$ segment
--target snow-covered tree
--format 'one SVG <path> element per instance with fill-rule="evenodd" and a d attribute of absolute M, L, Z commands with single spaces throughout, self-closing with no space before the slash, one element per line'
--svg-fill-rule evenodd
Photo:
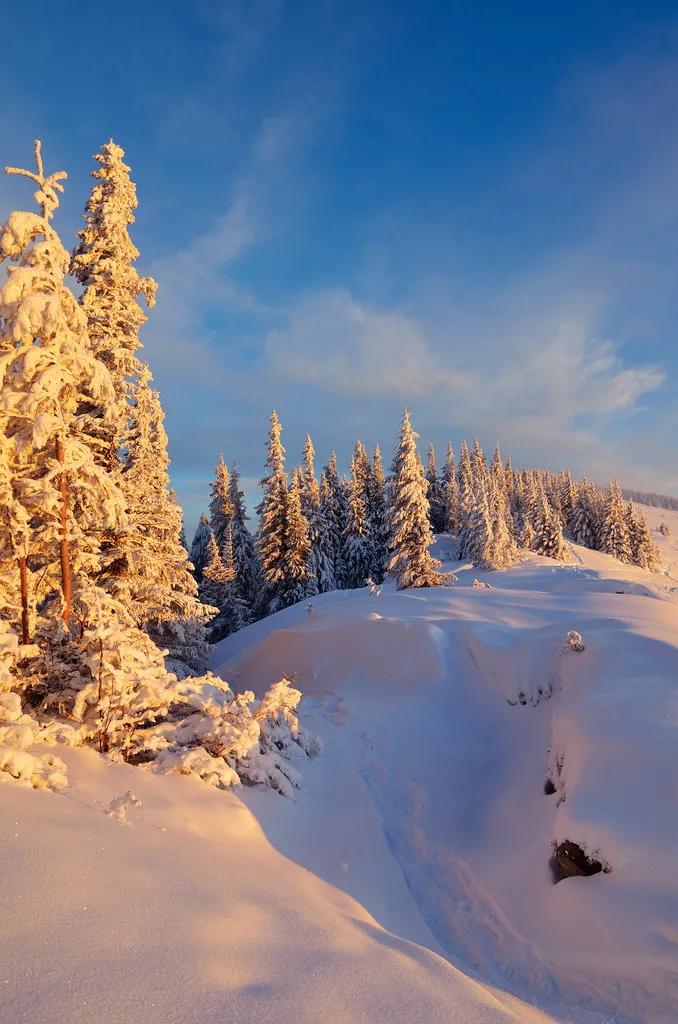
<path fill-rule="evenodd" d="M 249 610 L 248 615 L 252 615 L 257 602 L 259 574 L 259 569 L 254 540 L 247 524 L 248 519 L 243 492 L 239 487 L 240 476 L 238 468 L 235 464 L 231 468 L 229 497 L 232 508 L 231 529 L 235 583 L 239 596 L 245 601 Z"/>
<path fill-rule="evenodd" d="M 576 495 L 573 507 L 570 529 L 573 540 L 577 543 L 592 549 L 597 547 L 600 525 L 598 505 L 598 497 L 595 487 L 584 478 L 578 482 L 576 489 Z"/>
<path fill-rule="evenodd" d="M 628 503 L 626 517 L 629 536 L 630 554 L 633 562 L 654 573 L 660 568 L 661 562 L 659 551 L 653 540 L 646 520 L 641 510 L 634 507 L 632 502 Z"/>
<path fill-rule="evenodd" d="M 537 554 L 563 561 L 567 556 L 567 551 L 564 542 L 561 523 L 558 515 L 549 504 L 543 492 L 540 493 L 538 511 L 531 520 L 535 532 L 532 548 Z"/>
<path fill-rule="evenodd" d="M 459 488 L 457 480 L 454 451 L 450 441 L 447 448 L 446 461 L 442 473 L 443 509 L 444 529 L 452 535 L 456 534 L 459 516 Z"/>
<path fill-rule="evenodd" d="M 88 394 L 100 405 L 104 419 L 113 413 L 113 387 L 108 369 L 91 352 L 85 315 L 64 282 L 70 259 L 49 221 L 57 207 L 65 172 L 44 175 L 40 143 L 35 142 L 36 173 L 8 167 L 8 173 L 26 176 L 38 186 L 35 196 L 41 213 L 13 212 L 0 230 L 0 260 L 11 261 L 6 282 L 0 290 L 0 383 L 0 426 L 4 434 L 3 448 L 12 468 L 12 501 L 10 510 L 16 542 L 24 515 L 30 522 L 30 559 L 41 574 L 44 595 L 60 583 L 64 621 L 70 620 L 75 580 L 98 573 L 101 562 L 101 539 L 106 529 L 121 529 L 125 521 L 123 502 L 116 484 L 95 460 L 91 449 L 84 441 L 79 411 L 81 395 Z"/>
<path fill-rule="evenodd" d="M 318 592 L 325 593 L 337 589 L 335 573 L 335 557 L 337 542 L 335 521 L 333 517 L 333 495 L 327 478 L 323 473 L 319 487 L 319 501 L 317 507 L 312 510 L 308 522 L 308 535 L 311 548 L 309 560 L 309 570 L 315 578 Z"/>
<path fill-rule="evenodd" d="M 427 483 L 427 495 L 429 503 L 431 525 L 434 533 L 444 532 L 448 527 L 446 516 L 446 496 L 442 481 L 438 474 L 435 449 L 432 443 L 429 442 L 427 454 L 427 466 L 425 475 Z"/>
<path fill-rule="evenodd" d="M 257 510 L 260 518 L 260 523 L 256 543 L 256 549 L 261 572 L 260 610 L 264 615 L 280 606 L 281 589 L 286 578 L 286 560 L 287 554 L 285 536 L 286 531 L 288 487 L 284 464 L 285 451 L 281 439 L 282 429 L 278 415 L 274 409 L 270 418 L 266 465 L 268 472 L 261 482 L 263 497 Z"/>
<path fill-rule="evenodd" d="M 190 561 L 193 566 L 195 578 L 198 584 L 201 582 L 204 569 L 208 562 L 209 558 L 209 548 L 211 532 L 207 516 L 202 512 L 193 539 L 190 550 Z"/>
<path fill-rule="evenodd" d="M 251 621 L 248 605 L 240 594 L 237 582 L 237 574 L 234 559 L 232 526 L 229 522 L 225 532 L 223 550 L 219 552 L 214 536 L 210 534 L 210 560 L 204 571 L 200 594 L 202 601 L 218 610 L 209 625 L 210 642 L 215 643 L 235 632 Z"/>
<path fill-rule="evenodd" d="M 346 570 L 344 546 L 348 519 L 348 499 L 346 486 L 338 474 L 337 467 L 336 455 L 333 451 L 324 472 L 328 482 L 332 497 L 332 509 L 328 519 L 335 543 L 334 562 L 334 574 L 337 587 L 341 589 L 346 586 Z"/>
<path fill-rule="evenodd" d="M 217 610 L 221 609 L 224 602 L 226 586 L 229 581 L 229 575 L 226 570 L 220 550 L 217 546 L 214 534 L 210 531 L 208 545 L 208 559 L 203 573 L 199 591 L 200 598 L 203 603 Z M 210 639 L 212 639 L 211 627 L 210 629 Z"/>
<path fill-rule="evenodd" d="M 110 459 L 114 461 L 126 438 L 128 388 L 139 369 L 137 355 L 140 345 L 138 334 L 146 318 L 139 304 L 141 297 L 149 308 L 154 305 L 157 285 L 152 278 L 140 276 L 134 264 L 140 254 L 130 239 L 129 228 L 135 222 L 134 211 L 137 206 L 136 188 L 130 177 L 130 169 L 124 162 L 124 150 L 110 139 L 93 158 L 99 165 L 92 175 L 96 182 L 89 197 L 84 215 L 85 227 L 78 233 L 79 241 L 72 254 L 71 272 L 84 287 L 80 302 L 86 315 L 92 350 L 109 368 L 120 412 L 114 423 L 100 435 Z"/>
<path fill-rule="evenodd" d="M 376 445 L 374 450 L 369 478 L 367 505 L 367 513 L 369 526 L 370 548 L 370 578 L 377 584 L 383 583 L 388 555 L 388 542 L 389 534 L 387 518 L 386 487 L 380 447 Z"/>
<path fill-rule="evenodd" d="M 210 516 L 210 527 L 219 551 L 222 549 L 227 528 L 231 521 L 234 510 L 230 495 L 230 474 L 224 460 L 223 454 L 220 454 L 215 470 L 215 478 L 211 485 L 211 498 L 209 506 Z"/>
<path fill-rule="evenodd" d="M 458 539 L 458 558 L 463 558 L 469 555 L 468 549 L 471 527 L 471 520 L 475 504 L 473 467 L 467 443 L 464 439 L 461 446 L 458 476 L 458 490 L 459 494 L 457 535 Z"/>
<path fill-rule="evenodd" d="M 308 523 L 303 513 L 301 504 L 302 480 L 298 477 L 292 480 L 286 498 L 284 533 L 284 546 L 285 554 L 284 573 L 275 608 L 283 608 L 318 594 L 317 580 L 310 570 L 309 565 L 311 551 L 308 530 Z"/>
<path fill-rule="evenodd" d="M 196 581 L 190 569 L 188 554 L 180 542 L 181 511 L 170 488 L 168 443 L 159 395 L 151 386 L 152 378 L 147 366 L 140 365 L 140 373 L 132 389 L 131 421 L 127 449 L 127 463 L 121 480 L 128 510 L 129 530 L 122 542 L 125 556 L 125 568 L 110 581 L 109 589 L 129 610 L 137 624 L 143 627 L 160 646 L 168 648 L 170 656 L 199 671 L 204 667 L 207 651 L 204 623 L 211 613 L 198 599 Z"/>
<path fill-rule="evenodd" d="M 440 585 L 445 581 L 438 571 L 440 563 L 430 554 L 429 548 L 434 539 L 430 524 L 426 482 L 421 461 L 418 457 L 416 445 L 417 435 L 411 425 L 409 413 L 406 407 L 403 415 L 399 442 L 393 459 L 388 520 L 389 524 L 389 546 L 391 553 L 387 568 L 399 589 Z"/>
<path fill-rule="evenodd" d="M 345 572 L 344 585 L 349 589 L 365 586 L 365 580 L 370 576 L 372 559 L 366 503 L 366 493 L 369 483 L 368 470 L 360 458 L 361 453 L 357 452 L 352 463 L 348 499 L 348 518 L 344 540 L 344 554 Z"/>
<path fill-rule="evenodd" d="M 305 439 L 304 450 L 303 482 L 302 499 L 302 509 L 308 520 L 317 508 L 320 500 L 320 494 L 319 485 L 315 473 L 315 450 L 311 436 L 307 434 Z"/>
<path fill-rule="evenodd" d="M 571 532 L 574 524 L 574 516 L 576 501 L 576 491 L 569 469 L 561 473 L 559 492 L 563 526 Z"/>
<path fill-rule="evenodd" d="M 600 550 L 624 562 L 630 561 L 631 553 L 629 534 L 624 512 L 624 504 L 619 485 L 616 481 L 612 481 L 608 489 L 600 525 L 599 542 Z"/>

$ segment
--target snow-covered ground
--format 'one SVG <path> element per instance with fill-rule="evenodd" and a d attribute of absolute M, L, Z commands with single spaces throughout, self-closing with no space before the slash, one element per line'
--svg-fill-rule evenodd
<path fill-rule="evenodd" d="M 306 723 L 326 743 L 323 756 L 303 764 L 304 787 L 293 804 L 269 791 L 220 792 L 189 779 L 108 763 L 93 752 L 60 747 L 72 784 L 60 794 L 0 786 L 0 834 L 3 889 L 0 953 L 0 1020 L 20 1024 L 243 1022 L 247 1024 L 411 1024 L 560 1021 L 670 1024 L 678 1013 L 678 513 L 646 508 L 649 524 L 670 523 L 671 537 L 657 537 L 669 574 L 652 575 L 576 546 L 566 566 L 533 555 L 506 573 L 483 573 L 452 563 L 460 578 L 454 588 L 371 595 L 366 590 L 329 594 L 249 627 L 218 645 L 213 666 L 238 689 L 262 690 L 285 671 L 306 692 Z M 553 883 L 549 862 L 552 840 L 574 840 L 610 865 L 610 873 Z M 580 631 L 587 649 L 576 653 L 564 641 L 568 630 Z M 124 808 L 109 803 L 130 789 L 142 803 Z M 548 774 L 557 782 L 555 794 L 543 791 Z M 452 551 L 450 541 L 439 539 L 438 555 Z"/>

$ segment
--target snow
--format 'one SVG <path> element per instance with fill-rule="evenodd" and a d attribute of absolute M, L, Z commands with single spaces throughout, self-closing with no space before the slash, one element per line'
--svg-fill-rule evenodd
<path fill-rule="evenodd" d="M 302 603 L 243 629 L 215 647 L 212 668 L 238 690 L 262 693 L 285 672 L 306 695 L 302 723 L 324 741 L 323 755 L 304 762 L 302 787 L 291 802 L 258 787 L 221 792 L 180 774 L 163 775 L 111 761 L 88 749 L 57 747 L 68 768 L 69 788 L 56 793 L 0 785 L 0 852 L 4 871 L 3 940 L 0 944 L 0 1020 L 21 1024 L 220 1022 L 439 1024 L 567 1021 L 571 1024 L 668 1024 L 678 1019 L 678 845 L 676 742 L 678 719 L 678 513 L 645 508 L 667 572 L 656 575 L 570 543 L 564 564 L 532 554 L 504 572 L 486 572 L 449 559 L 453 542 L 440 537 L 432 553 L 459 577 L 454 586 L 396 592 L 393 585 L 317 595 L 310 614 Z M 603 857 L 611 872 L 553 883 L 549 865 L 551 843 L 564 837 Z M 556 775 L 556 793 L 543 792 L 548 772 Z M 567 640 L 573 630 L 583 637 L 583 652 Z M 655 532 L 662 520 L 672 528 L 669 538 Z"/>

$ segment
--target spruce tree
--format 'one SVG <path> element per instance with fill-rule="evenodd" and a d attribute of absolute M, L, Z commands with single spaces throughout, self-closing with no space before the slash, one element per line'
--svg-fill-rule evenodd
<path fill-rule="evenodd" d="M 230 475 L 222 453 L 220 455 L 215 468 L 215 478 L 211 485 L 211 498 L 209 506 L 210 514 L 210 527 L 219 551 L 223 548 L 226 530 L 231 521 L 234 510 L 230 495 Z"/>
<path fill-rule="evenodd" d="M 101 452 L 111 470 L 126 440 L 129 388 L 139 369 L 137 355 L 140 345 L 138 334 L 146 318 L 139 304 L 141 297 L 149 308 L 154 305 L 157 285 L 151 277 L 141 277 L 133 265 L 140 255 L 129 236 L 129 227 L 135 222 L 134 211 L 137 206 L 136 188 L 130 177 L 130 169 L 124 162 L 124 151 L 111 140 L 93 157 L 99 166 L 91 175 L 96 181 L 86 205 L 85 226 L 78 234 L 80 239 L 72 254 L 71 273 L 84 287 L 80 302 L 85 313 L 93 352 L 107 367 L 111 375 L 119 412 L 112 423 L 102 423 L 95 397 L 90 395 L 90 436 L 99 439 Z"/>
<path fill-rule="evenodd" d="M 600 526 L 599 549 L 615 558 L 625 562 L 631 561 L 631 550 L 628 527 L 625 518 L 623 501 L 619 484 L 615 481 L 611 481 L 607 493 Z"/>
<path fill-rule="evenodd" d="M 388 532 L 386 490 L 385 478 L 380 447 L 376 445 L 374 450 L 370 472 L 367 505 L 367 513 L 369 526 L 370 548 L 370 568 L 369 577 L 377 584 L 383 582 L 388 556 Z"/>
<path fill-rule="evenodd" d="M 444 582 L 437 570 L 440 564 L 430 553 L 429 548 L 434 539 L 430 524 L 426 481 L 416 447 L 417 436 L 411 425 L 409 413 L 406 407 L 403 415 L 399 442 L 393 459 L 389 512 L 389 546 L 391 553 L 387 567 L 398 588 L 435 586 Z"/>
<path fill-rule="evenodd" d="M 110 373 L 92 353 L 84 314 L 64 281 L 70 260 L 50 222 L 56 209 L 65 171 L 44 175 L 40 142 L 35 143 L 36 172 L 7 167 L 7 172 L 27 177 L 37 185 L 35 196 L 41 213 L 13 212 L 0 230 L 0 260 L 10 260 L 7 279 L 0 292 L 1 327 L 0 332 L 0 427 L 4 434 L 3 451 L 12 469 L 12 504 L 10 510 L 17 553 L 17 571 L 23 606 L 35 601 L 26 591 L 29 581 L 24 558 L 28 558 L 34 571 L 40 571 L 44 596 L 60 586 L 63 622 L 69 625 L 75 586 L 86 576 L 95 576 L 101 567 L 101 540 L 106 531 L 123 528 L 125 517 L 123 501 L 115 481 L 101 468 L 83 437 L 83 421 L 79 413 L 82 394 L 89 394 L 99 405 L 106 423 L 115 416 L 114 394 Z M 20 541 L 24 516 L 30 523 L 30 550 L 26 550 L 26 533 Z"/>
<path fill-rule="evenodd" d="M 281 437 L 282 427 L 278 416 L 274 409 L 270 418 L 266 465 L 268 472 L 261 482 L 263 497 L 257 510 L 260 518 L 260 524 L 256 542 L 256 549 L 261 571 L 262 586 L 259 603 L 261 614 L 265 615 L 281 607 L 282 589 L 286 579 L 286 564 L 287 554 L 285 536 L 286 531 L 288 488 L 284 464 L 285 453 Z"/>
<path fill-rule="evenodd" d="M 259 582 L 259 569 L 254 540 L 247 524 L 248 519 L 243 492 L 239 485 L 240 476 L 238 468 L 235 464 L 231 468 L 229 498 L 233 510 L 230 525 L 236 588 L 239 595 L 248 607 L 248 616 L 252 617 L 257 601 Z"/>
<path fill-rule="evenodd" d="M 444 529 L 452 536 L 457 532 L 459 516 L 459 489 L 457 481 L 454 451 L 450 441 L 447 450 L 446 460 L 442 475 Z"/>
<path fill-rule="evenodd" d="M 314 596 L 318 593 L 317 581 L 309 569 L 310 547 L 307 521 L 303 513 L 301 501 L 302 481 L 299 476 L 292 480 L 287 494 L 284 535 L 285 559 L 284 574 L 275 609 L 285 607 Z"/>
<path fill-rule="evenodd" d="M 211 606 L 216 611 L 220 612 L 224 603 L 228 576 L 218 547 L 213 533 L 210 531 L 208 546 L 208 559 L 203 573 L 199 591 L 200 600 L 207 606 Z M 213 627 L 214 619 L 209 626 L 210 638 L 211 642 L 222 638 L 221 636 L 215 637 Z"/>
<path fill-rule="evenodd" d="M 426 475 L 427 485 L 427 496 L 429 501 L 431 525 L 434 533 L 443 533 L 447 528 L 447 524 L 445 512 L 445 493 L 437 471 L 435 448 L 430 442 L 428 446 Z"/>
<path fill-rule="evenodd" d="M 218 619 L 220 637 L 231 635 L 250 623 L 252 619 L 249 603 L 242 597 L 241 586 L 238 576 L 238 566 L 235 560 L 233 537 L 233 528 L 230 523 L 227 528 L 224 542 L 222 558 L 226 579 L 226 587 L 223 596 Z"/>
<path fill-rule="evenodd" d="M 309 520 L 309 541 L 311 545 L 311 552 L 309 567 L 315 577 L 319 594 L 337 590 L 335 574 L 335 554 L 338 542 L 336 522 L 334 518 L 334 498 L 326 475 L 323 471 L 319 488 L 319 497 L 318 506 L 311 513 Z"/>
<path fill-rule="evenodd" d="M 308 519 L 318 506 L 320 498 L 319 485 L 315 473 L 315 450 L 311 436 L 307 434 L 305 439 L 304 450 L 303 482 L 302 499 L 302 508 Z"/>
<path fill-rule="evenodd" d="M 464 439 L 461 446 L 458 476 L 459 507 L 457 532 L 458 540 L 458 558 L 462 559 L 470 554 L 468 549 L 470 534 L 472 527 L 471 519 L 473 514 L 474 504 L 474 482 L 473 467 L 467 443 Z"/>
<path fill-rule="evenodd" d="M 77 234 L 80 240 L 72 253 L 71 272 L 84 287 L 81 304 L 93 326 L 90 335 L 93 347 L 111 373 L 117 393 L 124 397 L 129 379 L 135 376 L 139 368 L 135 357 L 140 347 L 138 334 L 146 318 L 138 303 L 141 297 L 149 308 L 154 304 L 157 286 L 151 277 L 141 277 L 133 265 L 140 255 L 130 238 L 129 227 L 135 222 L 134 211 L 138 205 L 135 186 L 130 177 L 130 168 L 124 162 L 124 150 L 111 140 L 93 158 L 100 165 L 91 175 L 96 181 L 87 203 L 84 218 L 87 225 Z"/>
<path fill-rule="evenodd" d="M 344 546 L 348 519 L 348 499 L 346 486 L 338 474 L 335 452 L 332 452 L 324 471 L 332 494 L 332 513 L 330 519 L 335 541 L 334 564 L 334 573 L 337 587 L 341 589 L 345 588 L 347 575 Z"/>
<path fill-rule="evenodd" d="M 627 520 L 629 532 L 630 552 L 632 561 L 641 567 L 655 573 L 660 568 L 661 560 L 658 549 L 653 541 L 644 515 L 641 510 L 635 508 L 631 502 L 627 508 Z"/>
<path fill-rule="evenodd" d="M 202 579 L 204 570 L 209 560 L 209 551 L 211 532 L 207 516 L 203 513 L 201 513 L 191 546 L 189 555 L 196 581 L 199 585 Z"/>
<path fill-rule="evenodd" d="M 564 561 L 567 556 L 567 551 L 564 543 L 560 519 L 547 500 L 542 490 L 539 495 L 538 511 L 532 520 L 535 533 L 532 549 L 538 554 L 558 560 Z"/>
<path fill-rule="evenodd" d="M 363 587 L 371 572 L 371 554 L 368 517 L 366 508 L 365 493 L 367 487 L 366 468 L 358 452 L 352 463 L 348 500 L 348 518 L 344 540 L 345 578 L 344 585 L 349 589 Z"/>
<path fill-rule="evenodd" d="M 593 486 L 584 478 L 577 483 L 570 528 L 572 539 L 577 543 L 592 549 L 596 549 L 598 542 L 598 536 L 600 525 L 597 504 L 597 494 Z"/>

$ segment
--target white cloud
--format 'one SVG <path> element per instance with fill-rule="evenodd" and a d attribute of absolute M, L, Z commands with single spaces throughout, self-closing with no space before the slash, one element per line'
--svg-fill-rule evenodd
<path fill-rule="evenodd" d="M 335 289 L 317 292 L 304 297 L 290 310 L 286 326 L 269 331 L 264 343 L 265 353 L 271 369 L 276 376 L 316 386 L 322 390 L 347 395 L 397 395 L 426 396 L 435 391 L 464 388 L 470 383 L 464 375 L 455 369 L 447 369 L 436 360 L 419 324 L 401 312 L 371 309 L 355 301 L 346 290 Z"/>

